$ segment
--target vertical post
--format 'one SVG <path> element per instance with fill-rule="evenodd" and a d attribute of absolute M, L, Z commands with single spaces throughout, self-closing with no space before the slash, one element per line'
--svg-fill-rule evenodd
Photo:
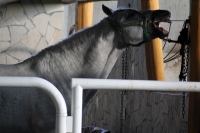
<path fill-rule="evenodd" d="M 72 93 L 71 110 L 71 114 L 73 117 L 73 133 L 81 133 L 82 125 L 82 100 L 83 90 L 80 86 L 76 86 L 78 87 L 72 89 Z M 81 1 L 81 2 L 77 0 L 76 6 L 77 10 L 76 17 L 76 25 L 77 25 L 76 29 L 79 30 L 81 29 L 92 25 L 93 13 L 93 2 L 91 2 Z M 75 97 L 78 97 L 79 100 L 75 100 Z"/>
<path fill-rule="evenodd" d="M 145 45 L 146 57 L 146 61 L 148 74 L 148 78 L 151 80 L 165 80 L 165 76 L 164 67 L 163 58 L 162 45 L 162 41 L 158 38 L 155 39 L 151 41 L 153 42 L 148 43 Z M 145 10 L 149 9 L 154 10 L 159 9 L 159 0 L 142 0 L 142 9 Z"/>
<path fill-rule="evenodd" d="M 190 81 L 200 81 L 200 0 L 191 0 L 191 24 L 190 41 L 191 39 L 190 46 Z M 191 133 L 199 133 L 200 131 L 200 125 L 199 127 L 200 121 L 200 93 L 190 93 L 189 106 L 188 125 L 188 132 Z"/>
<path fill-rule="evenodd" d="M 93 13 L 93 2 L 82 2 L 78 1 L 78 5 L 76 6 L 78 6 L 77 17 L 77 30 L 79 30 L 85 27 L 91 26 L 92 25 Z"/>
<path fill-rule="evenodd" d="M 72 88 L 72 92 L 71 103 L 71 116 L 75 115 L 74 114 L 74 96 L 75 98 L 74 94 L 75 92 L 74 88 Z"/>
<path fill-rule="evenodd" d="M 82 109 L 83 93 L 83 89 L 82 87 L 78 85 L 78 87 L 77 85 L 74 89 L 73 87 L 74 90 L 73 99 L 72 99 L 74 104 L 73 109 L 73 133 L 81 133 L 82 131 Z"/>

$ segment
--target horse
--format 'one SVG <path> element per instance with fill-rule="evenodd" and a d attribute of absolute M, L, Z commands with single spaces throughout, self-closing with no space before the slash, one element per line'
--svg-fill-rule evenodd
<path fill-rule="evenodd" d="M 92 26 L 79 31 L 58 42 L 57 43 L 42 50 L 40 52 L 18 64 L 9 65 L 1 64 L 0 67 L 0 76 L 20 76 L 39 77 L 47 80 L 53 84 L 62 94 L 66 102 L 68 114 L 69 116 L 71 113 L 71 78 L 107 78 L 111 70 L 117 59 L 126 47 L 133 46 L 139 46 L 146 42 L 148 42 L 155 38 L 165 38 L 169 32 L 163 28 L 159 26 L 160 21 L 170 23 L 170 12 L 166 10 L 153 10 L 139 11 L 129 8 L 120 8 L 113 10 L 102 4 L 102 10 L 107 16 L 98 23 Z M 0 133 L 14 132 L 17 133 L 50 133 L 55 132 L 55 108 L 53 103 L 49 96 L 37 88 L 31 89 L 9 87 L 11 88 L 0 87 Z M 91 99 L 97 92 L 99 90 L 84 90 L 83 95 L 83 111 Z"/>

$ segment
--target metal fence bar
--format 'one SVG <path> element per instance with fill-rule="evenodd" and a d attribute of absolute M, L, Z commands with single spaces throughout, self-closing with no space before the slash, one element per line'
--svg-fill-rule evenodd
<path fill-rule="evenodd" d="M 200 82 L 175 82 L 161 81 L 157 81 L 137 80 L 127 80 L 99 79 L 90 79 L 76 78 L 72 78 L 72 85 L 71 83 L 72 91 L 72 97 L 73 97 L 72 101 L 73 107 L 72 112 L 74 120 L 73 126 L 74 132 L 72 133 L 81 133 L 81 129 L 80 131 L 81 126 L 80 122 L 82 123 L 82 100 L 83 89 L 103 89 L 122 90 L 137 90 L 156 91 L 170 91 L 179 92 L 177 91 L 184 92 L 200 92 Z M 76 128 L 80 128 L 77 131 Z"/>
<path fill-rule="evenodd" d="M 33 77 L 1 77 L 0 75 L 0 86 L 5 87 L 31 87 L 30 89 L 33 87 L 40 89 L 44 91 L 50 96 L 54 103 L 56 108 L 56 133 L 66 133 L 66 127 L 67 109 L 65 101 L 62 95 L 56 87 L 52 84 L 46 80 L 41 78 Z"/>
<path fill-rule="evenodd" d="M 84 89 L 101 89 L 120 90 L 137 90 L 156 91 L 162 91 L 184 92 L 182 91 L 189 92 L 200 92 L 200 82 L 178 82 L 160 81 L 134 80 L 125 80 L 107 79 L 89 79 L 73 78 L 72 81 L 72 88 L 73 88 L 78 85 L 79 85 Z"/>
<path fill-rule="evenodd" d="M 71 107 L 73 107 L 73 116 L 72 114 L 73 120 L 73 133 L 81 133 L 82 131 L 82 107 L 83 93 L 83 89 L 82 87 L 78 85 L 79 86 L 74 87 L 73 90 L 74 94 L 72 94 L 73 98 L 72 99 L 72 103 L 75 104 Z"/>

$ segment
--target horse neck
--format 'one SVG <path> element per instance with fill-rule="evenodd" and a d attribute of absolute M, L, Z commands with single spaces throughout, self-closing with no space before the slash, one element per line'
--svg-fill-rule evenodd
<path fill-rule="evenodd" d="M 117 43 L 112 41 L 114 41 L 114 34 L 115 30 L 110 26 L 110 24 L 107 19 L 103 19 L 101 22 L 91 27 L 84 29 L 83 29 L 72 35 L 67 39 L 63 41 L 67 41 L 63 43 L 68 44 L 64 46 L 76 47 L 82 45 L 81 48 L 85 51 L 95 46 L 100 46 L 107 45 L 113 46 L 117 44 Z M 99 47 L 95 47 L 97 48 Z M 78 52 L 80 52 L 79 50 Z"/>
<path fill-rule="evenodd" d="M 110 23 L 105 19 L 99 23 L 87 29 L 85 29 L 75 34 L 74 36 L 70 37 L 69 42 L 71 46 L 77 47 L 70 53 L 71 55 L 76 54 L 76 55 L 72 56 L 78 58 L 80 63 L 82 60 L 82 65 L 78 64 L 81 66 L 85 66 L 82 68 L 81 77 L 83 77 L 106 78 L 111 70 L 121 52 L 122 51 L 116 48 L 117 43 L 115 37 L 115 32 L 114 28 L 110 26 Z"/>
<path fill-rule="evenodd" d="M 117 49 L 115 46 L 117 43 L 115 37 L 115 30 L 110 25 L 108 21 L 105 19 L 99 23 L 89 28 L 80 31 L 59 42 L 56 44 L 43 50 L 35 56 L 27 60 L 23 64 L 29 62 L 31 70 L 33 70 L 42 77 L 54 80 L 57 75 L 59 80 L 61 76 L 62 79 L 70 80 L 72 78 L 80 77 L 85 78 L 106 78 L 111 70 L 117 58 L 120 54 L 121 50 Z"/>

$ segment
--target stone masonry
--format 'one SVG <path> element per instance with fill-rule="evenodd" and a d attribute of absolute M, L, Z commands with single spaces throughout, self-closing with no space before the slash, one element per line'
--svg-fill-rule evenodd
<path fill-rule="evenodd" d="M 65 5 L 58 0 L 53 0 L 54 4 L 48 3 L 48 0 L 21 0 L 21 3 L 16 3 L 7 5 L 3 7 L 1 11 L 0 28 L 0 64 L 14 64 L 22 61 L 26 59 L 35 54 L 46 47 L 51 45 L 60 40 L 64 37 L 63 25 L 64 19 L 64 9 Z"/>

